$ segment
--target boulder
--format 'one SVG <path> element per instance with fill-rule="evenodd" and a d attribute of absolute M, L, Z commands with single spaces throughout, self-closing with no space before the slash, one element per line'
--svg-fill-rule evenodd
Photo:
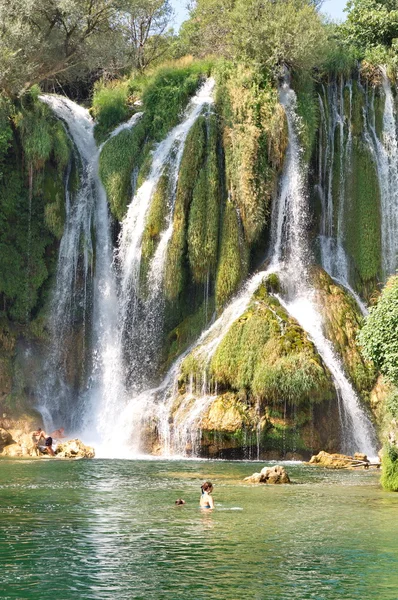
<path fill-rule="evenodd" d="M 85 445 L 78 439 L 71 440 L 59 443 L 55 451 L 57 457 L 62 458 L 86 458 L 90 459 L 95 457 L 95 452 L 93 448 Z"/>
<path fill-rule="evenodd" d="M 322 451 L 311 457 L 309 464 L 321 466 L 326 468 L 337 469 L 357 468 L 359 467 L 366 468 L 370 465 L 366 454 L 357 453 L 353 456 L 350 456 L 336 453 L 334 454 L 330 454 L 324 451 Z"/>
<path fill-rule="evenodd" d="M 12 443 L 12 436 L 9 431 L 6 430 L 2 428 L 0 428 L 0 450 L 5 446 Z"/>
<path fill-rule="evenodd" d="M 254 473 L 253 475 L 246 478 L 243 480 L 251 483 L 279 484 L 286 484 L 290 483 L 290 479 L 284 467 L 280 465 L 276 465 L 272 467 L 264 467 L 260 473 Z"/>

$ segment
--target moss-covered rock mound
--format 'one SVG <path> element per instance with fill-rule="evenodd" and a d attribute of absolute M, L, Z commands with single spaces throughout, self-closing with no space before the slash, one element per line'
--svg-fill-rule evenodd
<path fill-rule="evenodd" d="M 182 404 L 186 414 L 194 411 L 203 390 L 203 382 L 205 377 L 210 400 L 198 417 L 196 425 L 201 432 L 201 448 L 203 453 L 212 456 L 223 454 L 226 450 L 243 454 L 245 448 L 259 447 L 259 453 L 275 452 L 277 456 L 286 455 L 289 451 L 304 455 L 310 452 L 312 447 L 319 447 L 323 439 L 328 445 L 338 444 L 338 430 L 333 430 L 329 417 L 314 424 L 320 413 L 332 416 L 335 410 L 335 389 L 331 378 L 313 344 L 294 319 L 289 316 L 278 300 L 267 291 L 268 286 L 266 282 L 259 287 L 246 311 L 232 325 L 221 340 L 213 354 L 207 356 L 200 346 L 194 349 L 182 363 L 179 384 L 179 395 L 174 408 L 175 424 L 177 428 L 185 421 L 181 411 Z M 318 412 L 317 405 L 322 405 L 324 410 Z"/>

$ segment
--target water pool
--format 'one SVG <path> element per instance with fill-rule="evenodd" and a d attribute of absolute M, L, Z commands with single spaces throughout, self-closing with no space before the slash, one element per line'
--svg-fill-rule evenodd
<path fill-rule="evenodd" d="M 133 461 L 99 460 L 90 461 L 16 460 L 1 459 L 0 464 L 0 598 L 5 599 L 117 599 L 195 599 L 230 600 L 245 599 L 394 600 L 398 599 L 398 494 L 385 493 L 380 489 L 376 472 L 329 471 L 298 464 L 287 464 L 286 468 L 293 482 L 291 486 L 254 486 L 244 484 L 241 479 L 259 469 L 257 463 L 213 461 Z M 200 483 L 205 479 L 213 480 L 216 511 L 208 512 L 198 510 Z M 180 496 L 187 502 L 185 506 L 175 507 L 174 502 Z"/>

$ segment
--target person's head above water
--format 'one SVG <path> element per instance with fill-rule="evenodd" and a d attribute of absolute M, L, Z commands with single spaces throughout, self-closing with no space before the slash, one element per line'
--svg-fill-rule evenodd
<path fill-rule="evenodd" d="M 211 493 L 213 489 L 213 484 L 209 481 L 205 481 L 202 485 L 201 487 L 202 493 Z"/>

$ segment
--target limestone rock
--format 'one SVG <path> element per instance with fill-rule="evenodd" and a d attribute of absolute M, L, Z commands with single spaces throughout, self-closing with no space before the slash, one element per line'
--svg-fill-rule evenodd
<path fill-rule="evenodd" d="M 290 483 L 290 479 L 284 467 L 280 465 L 278 465 L 271 467 L 264 467 L 260 473 L 254 473 L 253 475 L 246 478 L 243 480 L 251 483 L 281 484 L 286 484 Z"/>
<path fill-rule="evenodd" d="M 316 455 L 312 456 L 309 462 L 311 464 L 333 469 L 342 469 L 363 467 L 366 468 L 370 465 L 367 456 L 364 454 L 356 453 L 354 457 L 336 453 L 332 454 L 322 451 Z"/>
<path fill-rule="evenodd" d="M 85 445 L 78 439 L 75 439 L 59 443 L 55 452 L 57 457 L 62 458 L 86 458 L 90 459 L 95 457 L 95 452 L 93 448 Z"/>
<path fill-rule="evenodd" d="M 9 431 L 4 430 L 6 429 L 0 428 L 0 449 L 1 449 L 5 446 L 12 443 L 12 437 Z"/>

